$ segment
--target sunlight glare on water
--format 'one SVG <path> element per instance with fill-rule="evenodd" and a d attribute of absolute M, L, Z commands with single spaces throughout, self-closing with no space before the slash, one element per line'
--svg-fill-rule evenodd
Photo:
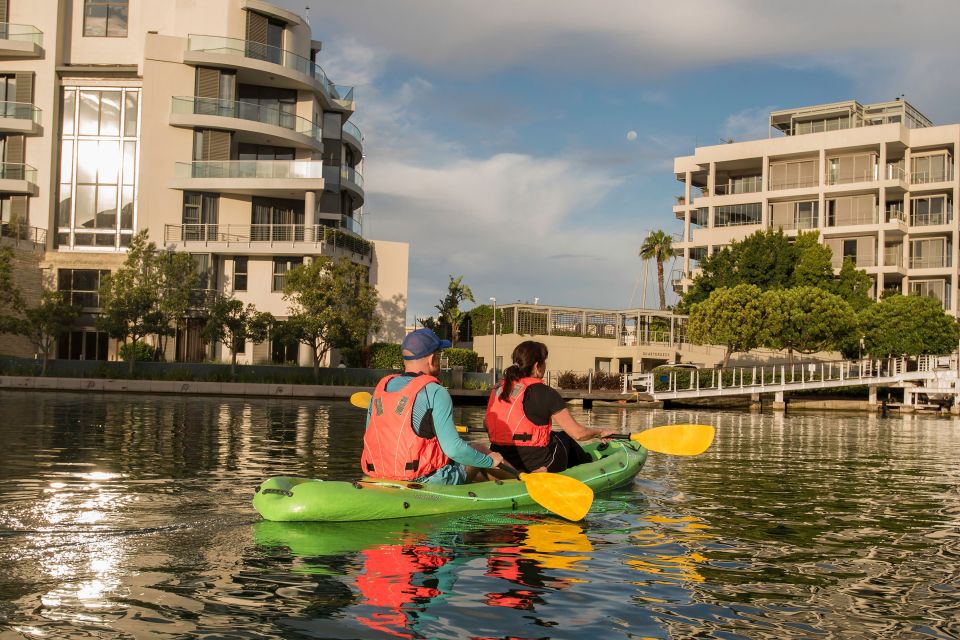
<path fill-rule="evenodd" d="M 358 467 L 363 415 L 343 400 L 330 402 L 1 392 L 0 414 L 0 637 L 56 638 L 207 637 L 346 638 L 613 638 L 958 637 L 960 592 L 960 420 L 940 417 L 825 414 L 774 415 L 739 412 L 625 410 L 611 407 L 572 411 L 585 423 L 629 432 L 669 423 L 705 423 L 718 427 L 715 443 L 704 455 L 688 458 L 652 454 L 632 486 L 598 496 L 586 520 L 572 524 L 542 511 L 490 512 L 360 523 L 274 523 L 261 520 L 250 505 L 254 487 L 271 474 L 354 480 Z M 480 425 L 482 408 L 457 408 L 457 423 Z"/>

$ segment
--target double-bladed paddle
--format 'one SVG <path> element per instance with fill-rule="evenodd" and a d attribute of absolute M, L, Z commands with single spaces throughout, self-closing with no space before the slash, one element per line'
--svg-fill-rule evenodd
<path fill-rule="evenodd" d="M 527 492 L 533 500 L 546 509 L 566 519 L 573 521 L 581 520 L 590 509 L 594 496 L 593 490 L 583 482 L 572 477 L 554 473 L 541 472 L 535 473 L 522 473 L 504 461 L 498 467 L 515 476 L 524 483 Z M 358 392 L 351 395 L 350 402 L 356 407 L 365 409 L 369 407 L 371 396 L 368 392 Z M 467 431 L 466 427 L 457 426 L 458 431 Z"/>
<path fill-rule="evenodd" d="M 684 456 L 693 456 L 701 454 L 708 449 L 714 439 L 715 431 L 714 426 L 698 424 L 676 424 L 656 427 L 633 434 L 615 434 L 609 437 L 613 439 L 628 439 L 637 442 L 650 451 L 669 455 Z M 366 409 L 369 405 L 371 397 L 368 392 L 357 392 L 352 395 L 350 401 L 355 406 Z M 468 427 L 457 425 L 457 430 L 462 433 L 468 432 Z"/>

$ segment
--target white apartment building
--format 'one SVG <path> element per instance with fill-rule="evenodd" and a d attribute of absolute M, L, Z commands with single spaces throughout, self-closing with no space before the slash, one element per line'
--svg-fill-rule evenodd
<path fill-rule="evenodd" d="M 335 85 L 316 61 L 322 49 L 304 18 L 261 0 L 0 0 L 0 208 L 3 235 L 31 241 L 45 249 L 41 264 L 46 281 L 85 307 L 85 320 L 60 345 L 58 357 L 76 359 L 113 359 L 116 346 L 92 327 L 100 278 L 123 261 L 132 234 L 145 228 L 157 246 L 192 253 L 202 277 L 201 294 L 228 294 L 282 318 L 288 311 L 281 292 L 287 270 L 317 256 L 343 256 L 369 267 L 371 281 L 379 290 L 385 327 L 379 339 L 401 340 L 406 316 L 408 244 L 368 240 L 362 236 L 363 178 L 363 138 L 352 118 L 356 105 L 352 88 Z M 310 362 L 306 347 L 248 343 L 238 359 L 243 362 Z M 200 360 L 212 354 L 198 336 L 203 319 L 190 318 L 167 359 Z"/>
<path fill-rule="evenodd" d="M 695 148 L 694 155 L 675 158 L 675 176 L 685 186 L 674 207 L 675 216 L 683 222 L 683 232 L 675 246 L 682 254 L 682 270 L 672 274 L 674 289 L 686 292 L 698 270 L 699 261 L 734 240 L 740 240 L 760 229 L 781 229 L 792 237 L 802 230 L 819 230 L 821 241 L 832 249 L 835 270 L 848 256 L 872 278 L 874 296 L 888 289 L 934 296 L 955 316 L 958 311 L 958 205 L 956 195 L 960 186 L 953 162 L 960 143 L 960 124 L 936 126 L 906 101 L 900 99 L 890 102 L 863 105 L 854 100 L 770 113 L 770 138 Z"/>

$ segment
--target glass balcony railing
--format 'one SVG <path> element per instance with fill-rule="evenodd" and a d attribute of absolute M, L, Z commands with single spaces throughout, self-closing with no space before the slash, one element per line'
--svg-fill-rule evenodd
<path fill-rule="evenodd" d="M 307 58 L 281 48 L 254 41 L 217 36 L 201 35 L 188 35 L 188 50 L 193 51 L 236 55 L 277 64 L 311 77 L 318 88 L 334 101 L 353 102 L 353 87 L 338 86 L 331 82 L 320 65 Z"/>
<path fill-rule="evenodd" d="M 952 205 L 946 212 L 911 212 L 910 221 L 911 226 L 932 226 L 949 224 L 952 220 Z"/>
<path fill-rule="evenodd" d="M 931 171 L 914 171 L 911 175 L 911 184 L 921 184 L 951 181 L 953 178 L 952 166 Z"/>
<path fill-rule="evenodd" d="M 301 160 L 231 160 L 229 161 L 209 161 L 177 162 L 175 168 L 175 178 L 253 179 L 323 179 L 323 163 L 319 161 Z"/>
<path fill-rule="evenodd" d="M 356 125 L 349 121 L 347 121 L 342 125 L 343 132 L 349 134 L 357 140 L 362 142 L 363 138 L 360 129 Z"/>
<path fill-rule="evenodd" d="M 343 165 L 340 172 L 341 181 L 348 180 L 352 182 L 362 189 L 363 187 L 363 177 L 359 172 L 352 168 Z"/>
<path fill-rule="evenodd" d="M 902 266 L 903 262 L 902 248 L 900 245 L 895 247 L 891 247 L 885 248 L 884 255 L 884 266 Z"/>
<path fill-rule="evenodd" d="M 753 176 L 746 178 L 742 178 L 726 183 L 719 183 L 715 185 L 715 195 L 731 195 L 749 193 L 754 193 L 762 191 L 762 176 Z"/>
<path fill-rule="evenodd" d="M 338 166 L 327 165 L 323 170 L 324 178 L 328 184 L 337 185 L 348 180 L 352 182 L 363 189 L 363 178 L 361 174 L 354 169 L 346 166 L 336 167 Z"/>
<path fill-rule="evenodd" d="M 253 247 L 267 243 L 303 243 L 344 248 L 366 256 L 370 254 L 371 244 L 358 235 L 344 231 L 351 226 L 345 224 L 343 229 L 325 225 L 285 224 L 193 224 L 169 225 L 165 226 L 164 239 L 166 243 L 222 243 L 229 246 L 240 246 Z M 345 215 L 344 220 L 353 220 Z"/>
<path fill-rule="evenodd" d="M 893 222 L 906 222 L 906 217 L 902 206 L 895 206 L 886 208 L 886 222 L 890 223 Z"/>
<path fill-rule="evenodd" d="M 37 169 L 31 166 L 24 164 L 0 163 L 0 179 L 13 180 L 26 180 L 27 182 L 36 183 L 37 179 Z"/>
<path fill-rule="evenodd" d="M 24 42 L 30 42 L 39 46 L 42 46 L 43 33 L 33 25 L 26 25 L 6 23 L 0 23 L 0 41 L 4 40 Z"/>
<path fill-rule="evenodd" d="M 937 255 L 936 254 L 929 256 L 910 256 L 910 268 L 945 268 L 951 266 L 951 260 L 949 255 Z"/>
<path fill-rule="evenodd" d="M 322 140 L 321 126 L 309 120 L 290 113 L 284 112 L 277 108 L 246 102 L 197 97 L 172 97 L 172 112 L 181 114 L 210 115 L 233 118 L 277 126 L 292 130 L 309 137 L 318 142 Z"/>
<path fill-rule="evenodd" d="M 37 124 L 40 124 L 41 110 L 32 104 L 28 103 L 10 102 L 4 101 L 0 103 L 0 118 L 5 118 L 21 120 L 29 120 Z"/>
<path fill-rule="evenodd" d="M 876 180 L 876 176 L 875 169 L 867 169 L 862 171 L 858 171 L 848 175 L 844 175 L 834 172 L 828 172 L 826 176 L 826 185 L 836 185 L 863 182 L 872 182 Z"/>
<path fill-rule="evenodd" d="M 813 187 L 817 186 L 818 182 L 816 177 L 809 176 L 809 177 L 788 178 L 775 180 L 771 179 L 769 187 L 770 190 L 776 190 Z"/>

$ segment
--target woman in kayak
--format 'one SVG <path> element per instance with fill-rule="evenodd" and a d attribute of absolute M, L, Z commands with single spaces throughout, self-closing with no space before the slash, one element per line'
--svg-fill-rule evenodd
<path fill-rule="evenodd" d="M 503 379 L 494 389 L 488 402 L 485 423 L 493 451 L 502 454 L 504 459 L 520 471 L 538 471 L 559 472 L 576 465 L 592 461 L 591 457 L 579 446 L 578 442 L 614 434 L 615 430 L 598 430 L 583 426 L 572 417 L 559 393 L 542 382 L 548 350 L 544 343 L 533 341 L 524 341 L 515 348 L 511 356 L 513 364 L 503 372 Z M 552 423 L 556 424 L 563 431 L 552 431 Z"/>

